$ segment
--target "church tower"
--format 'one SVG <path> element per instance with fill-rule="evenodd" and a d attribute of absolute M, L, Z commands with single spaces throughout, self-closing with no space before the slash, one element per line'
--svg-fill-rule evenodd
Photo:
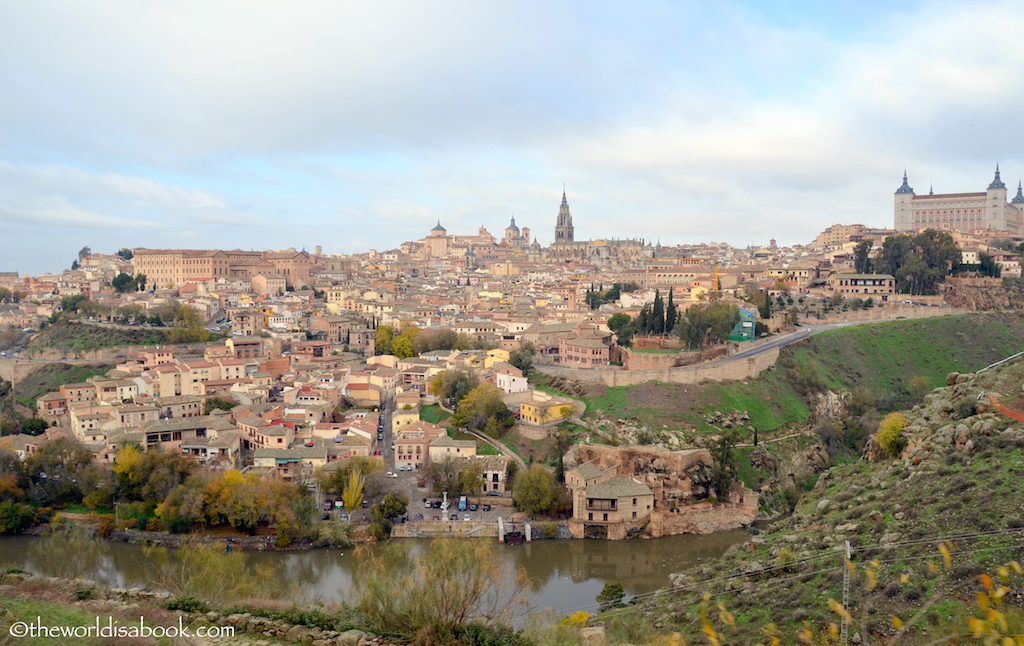
<path fill-rule="evenodd" d="M 574 242 L 574 228 L 572 223 L 572 219 L 566 197 L 565 191 L 563 189 L 563 195 L 556 223 L 554 244 L 568 244 Z"/>

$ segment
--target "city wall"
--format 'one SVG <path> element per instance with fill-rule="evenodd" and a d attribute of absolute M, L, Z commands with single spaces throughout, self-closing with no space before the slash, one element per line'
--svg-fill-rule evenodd
<path fill-rule="evenodd" d="M 724 362 L 651 370 L 634 370 L 628 371 L 616 366 L 608 366 L 584 370 L 553 366 L 535 366 L 536 369 L 544 374 L 593 383 L 602 383 L 609 387 L 618 386 L 637 385 L 651 380 L 672 383 L 695 384 L 707 381 L 741 380 L 755 377 L 775 363 L 779 354 L 778 349 L 773 349 L 752 357 Z"/>
<path fill-rule="evenodd" d="M 34 371 L 42 367 L 47 364 L 40 362 L 36 362 L 22 361 L 11 359 L 0 359 L 0 379 L 8 381 L 16 385 Z"/>
<path fill-rule="evenodd" d="M 901 319 L 916 319 L 965 314 L 970 313 L 969 310 L 944 306 L 910 305 L 903 304 L 892 304 L 882 308 L 875 308 L 861 311 L 849 312 L 823 319 L 809 318 L 800 320 L 806 324 L 811 325 L 823 325 L 864 322 L 887 321 Z M 907 296 L 916 300 L 937 299 L 941 304 L 941 297 Z"/>

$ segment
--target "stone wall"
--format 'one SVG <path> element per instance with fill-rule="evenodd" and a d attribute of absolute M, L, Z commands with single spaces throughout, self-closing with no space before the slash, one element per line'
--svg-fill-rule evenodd
<path fill-rule="evenodd" d="M 12 359 L 0 359 L 0 379 L 8 381 L 16 385 L 34 371 L 42 367 L 47 364 L 41 362 L 20 361 Z"/>
<path fill-rule="evenodd" d="M 652 512 L 648 528 L 652 538 L 683 534 L 708 534 L 721 531 L 734 530 L 751 525 L 756 520 L 757 510 L 756 506 L 752 509 L 746 504 L 738 505 L 701 503 L 680 509 L 678 512 L 657 511 Z"/>
<path fill-rule="evenodd" d="M 571 368 L 550 366 L 534 366 L 537 370 L 545 374 L 592 383 L 602 383 L 608 386 L 618 386 L 637 385 L 651 380 L 672 383 L 696 384 L 705 381 L 741 380 L 755 377 L 775 363 L 779 354 L 777 348 L 752 357 L 741 359 L 708 364 L 700 364 L 668 369 L 628 371 L 615 366 L 606 366 L 588 370 L 575 370 Z"/>

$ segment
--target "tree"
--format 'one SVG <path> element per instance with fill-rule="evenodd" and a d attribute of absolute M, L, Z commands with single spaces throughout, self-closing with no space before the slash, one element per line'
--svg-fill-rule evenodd
<path fill-rule="evenodd" d="M 392 492 L 386 494 L 378 506 L 383 516 L 388 519 L 398 518 L 402 516 L 406 513 L 408 506 L 408 500 L 403 494 Z"/>
<path fill-rule="evenodd" d="M 719 499 L 724 501 L 729 492 L 739 470 L 739 464 L 734 445 L 738 442 L 738 434 L 734 429 L 730 429 L 722 433 L 716 443 L 711 447 L 710 451 L 713 462 L 711 483 Z"/>
<path fill-rule="evenodd" d="M 996 278 L 1002 277 L 1001 276 L 1002 267 L 996 262 L 992 256 L 984 252 L 979 253 L 980 275 Z"/>
<path fill-rule="evenodd" d="M 443 402 L 447 403 L 454 408 L 466 394 L 477 386 L 478 382 L 476 375 L 465 370 L 457 368 L 439 372 L 430 383 L 429 391 Z"/>
<path fill-rule="evenodd" d="M 237 404 L 235 401 L 218 397 L 208 397 L 203 401 L 202 414 L 204 415 L 208 415 L 215 410 L 231 411 Z"/>
<path fill-rule="evenodd" d="M 870 240 L 865 240 L 856 245 L 854 252 L 854 259 L 855 269 L 858 274 L 871 274 L 871 262 L 870 255 L 874 243 Z"/>
<path fill-rule="evenodd" d="M 413 341 L 408 337 L 403 335 L 399 335 L 392 340 L 389 353 L 400 359 L 408 358 L 414 355 Z"/>
<path fill-rule="evenodd" d="M 525 471 L 517 474 L 515 481 L 515 489 L 513 499 L 514 506 L 528 515 L 534 516 L 546 514 L 552 507 L 555 501 L 555 497 L 553 489 L 554 479 L 551 473 L 544 467 L 538 464 L 533 464 Z"/>
<path fill-rule="evenodd" d="M 698 350 L 710 344 L 724 343 L 740 319 L 738 306 L 720 301 L 713 301 L 709 303 L 689 307 L 680 318 L 676 325 L 676 331 L 685 347 L 690 350 Z"/>
<path fill-rule="evenodd" d="M 90 246 L 83 246 L 78 253 L 78 259 L 83 260 L 92 253 Z"/>
<path fill-rule="evenodd" d="M 134 281 L 137 291 L 145 291 L 148 278 L 146 274 L 140 273 L 136 275 Z"/>
<path fill-rule="evenodd" d="M 621 312 L 613 315 L 608 319 L 607 323 L 608 329 L 616 333 L 631 323 L 631 318 L 626 314 Z"/>
<path fill-rule="evenodd" d="M 145 320 L 147 317 L 143 308 L 137 304 L 131 303 L 119 307 L 115 309 L 114 314 L 120 319 L 127 322 L 139 322 Z"/>
<path fill-rule="evenodd" d="M 391 345 L 395 332 L 393 327 L 385 325 L 381 325 L 376 328 L 375 349 L 377 354 L 391 354 Z"/>
<path fill-rule="evenodd" d="M 363 497 L 364 482 L 362 474 L 359 470 L 353 469 L 346 484 L 342 497 L 346 510 L 350 513 L 359 508 L 362 504 L 364 496 Z"/>
<path fill-rule="evenodd" d="M 441 459 L 429 461 L 423 470 L 423 479 L 435 493 L 440 495 L 446 492 L 449 498 L 457 498 L 461 493 L 461 486 L 459 480 L 460 462 L 450 457 L 446 456 Z"/>
<path fill-rule="evenodd" d="M 50 425 L 45 420 L 37 417 L 33 417 L 23 421 L 21 425 L 21 433 L 28 435 L 35 436 L 42 434 Z"/>
<path fill-rule="evenodd" d="M 501 391 L 494 383 L 484 383 L 473 389 L 460 400 L 455 413 L 450 420 L 454 426 L 468 428 L 474 430 L 485 428 L 489 424 L 493 427 L 505 428 L 514 425 L 514 417 L 503 401 Z"/>
<path fill-rule="evenodd" d="M 135 286 L 134 278 L 126 273 L 119 273 L 111 282 L 111 286 L 117 291 L 121 293 L 131 290 L 134 290 Z"/>
<path fill-rule="evenodd" d="M 528 374 L 532 368 L 532 364 L 535 351 L 535 347 L 532 342 L 522 341 L 518 349 L 510 353 L 509 363 L 522 371 L 524 375 Z"/>
<path fill-rule="evenodd" d="M 655 334 L 663 334 L 665 330 L 665 319 L 664 304 L 660 295 L 660 291 L 656 289 L 655 296 L 651 311 L 650 331 Z"/>
<path fill-rule="evenodd" d="M 601 592 L 596 598 L 601 612 L 605 612 L 626 606 L 623 602 L 625 595 L 624 586 L 620 583 L 606 582 Z"/>
<path fill-rule="evenodd" d="M 664 333 L 671 333 L 674 329 L 678 314 L 676 307 L 673 300 L 674 289 L 669 288 L 669 294 L 665 312 L 665 318 Z"/>
<path fill-rule="evenodd" d="M 121 248 L 116 254 L 126 260 L 130 260 L 134 257 L 134 253 L 132 250 L 125 248 Z"/>
<path fill-rule="evenodd" d="M 934 293 L 937 284 L 961 265 L 961 253 L 949 233 L 928 229 L 916 236 L 903 235 L 891 236 L 884 241 L 881 249 L 873 264 L 877 272 L 893 275 L 897 280 L 897 292 L 917 295 Z"/>

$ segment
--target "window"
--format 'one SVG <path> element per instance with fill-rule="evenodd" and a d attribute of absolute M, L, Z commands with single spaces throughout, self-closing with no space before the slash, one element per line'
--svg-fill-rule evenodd
<path fill-rule="evenodd" d="M 603 521 L 607 521 L 608 519 L 608 515 L 609 514 L 605 513 L 603 515 Z"/>

